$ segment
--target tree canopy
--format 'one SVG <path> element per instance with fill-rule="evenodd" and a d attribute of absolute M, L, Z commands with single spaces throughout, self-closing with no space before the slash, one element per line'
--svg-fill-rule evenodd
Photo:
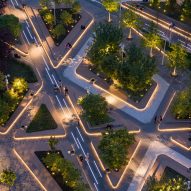
<path fill-rule="evenodd" d="M 14 38 L 18 38 L 21 32 L 21 24 L 19 23 L 19 19 L 13 15 L 1 15 L 0 18 L 0 29 L 4 29 L 5 28 L 9 30 L 14 37 Z"/>
<path fill-rule="evenodd" d="M 191 88 L 189 88 L 187 89 L 182 91 L 178 93 L 176 97 L 172 107 L 172 111 L 173 115 L 177 118 L 184 119 L 189 119 L 187 118 L 191 117 Z"/>
<path fill-rule="evenodd" d="M 187 190 L 187 185 L 185 184 L 185 180 L 182 179 L 184 178 L 177 177 L 175 178 L 171 178 L 167 180 L 164 180 L 158 181 L 154 178 L 149 178 L 147 182 L 147 187 L 146 191 L 187 191 L 188 189 Z"/>
<path fill-rule="evenodd" d="M 133 91 L 141 91 L 145 89 L 151 82 L 152 77 L 156 70 L 155 60 L 151 58 L 143 53 L 140 48 L 136 47 L 133 43 L 126 51 L 127 52 L 127 56 L 124 60 L 124 61 L 120 66 L 117 73 L 117 79 L 122 86 L 123 88 L 132 90 Z"/>
<path fill-rule="evenodd" d="M 55 29 L 54 27 L 52 32 L 53 34 L 57 39 L 61 37 L 61 36 L 66 34 L 66 30 L 63 25 L 64 24 L 57 24 L 55 27 Z"/>
<path fill-rule="evenodd" d="M 73 23 L 74 21 L 73 17 L 72 19 L 72 14 L 71 14 L 67 11 L 63 11 L 61 14 L 60 19 L 61 17 L 61 22 L 65 25 L 69 25 Z"/>
<path fill-rule="evenodd" d="M 135 139 L 134 140 L 134 135 L 127 133 L 129 132 L 125 129 L 120 129 L 122 130 L 113 131 L 109 131 L 109 133 L 108 134 L 104 133 L 102 136 L 102 140 L 100 142 L 98 147 L 100 152 L 100 155 L 105 164 L 112 170 L 119 169 L 124 165 L 126 165 L 128 162 L 128 157 L 127 159 L 128 151 L 129 147 L 134 143 Z"/>
<path fill-rule="evenodd" d="M 16 179 L 16 175 L 15 172 L 11 171 L 13 170 L 5 169 L 7 170 L 3 170 L 3 171 L 0 175 L 0 182 L 5 184 L 10 187 L 14 185 Z"/>
<path fill-rule="evenodd" d="M 85 184 L 81 181 L 80 176 L 80 175 L 79 171 L 75 168 L 74 168 L 72 163 L 69 161 L 65 159 L 58 154 L 54 152 L 54 153 L 47 154 L 46 157 L 43 158 L 43 161 L 48 168 L 49 168 L 51 172 L 62 175 L 63 179 L 64 180 L 66 185 L 73 189 L 75 191 L 82 191 L 82 190 L 86 191 L 88 190 Z"/>
<path fill-rule="evenodd" d="M 108 108 L 107 102 L 106 102 L 105 98 L 97 94 L 96 95 L 92 94 L 89 94 L 84 97 L 80 99 L 79 100 L 79 104 L 82 106 L 83 110 L 83 115 L 90 123 L 95 124 L 99 124 L 106 121 L 108 118 L 107 112 Z"/>
<path fill-rule="evenodd" d="M 148 47 L 150 47 L 150 57 L 154 56 L 153 55 L 153 51 L 152 53 L 153 48 L 160 47 L 162 42 L 161 38 L 157 33 L 157 29 L 156 25 L 152 22 L 151 23 L 149 26 L 148 34 L 145 34 L 144 45 Z"/>
<path fill-rule="evenodd" d="M 112 77 L 115 74 L 118 67 L 118 57 L 117 55 L 120 49 L 119 44 L 121 43 L 123 35 L 122 31 L 119 27 L 114 25 L 110 23 L 101 23 L 96 26 L 95 30 L 95 34 L 94 43 L 89 52 L 88 53 L 88 58 L 92 63 L 94 65 L 100 70 L 105 73 L 108 77 Z"/>
<path fill-rule="evenodd" d="M 184 68 L 186 67 L 188 63 L 187 60 L 187 55 L 186 50 L 180 45 L 182 44 L 176 43 L 170 46 L 171 49 L 168 53 L 167 51 L 167 56 L 168 62 L 170 67 L 174 68 L 174 72 L 173 70 L 174 75 L 176 75 L 176 68 L 180 68 L 178 69 Z"/>

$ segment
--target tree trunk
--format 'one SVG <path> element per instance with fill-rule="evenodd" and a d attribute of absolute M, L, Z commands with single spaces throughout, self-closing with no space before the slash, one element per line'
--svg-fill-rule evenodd
<path fill-rule="evenodd" d="M 111 22 L 111 15 L 109 11 L 108 10 L 109 17 L 108 18 L 108 22 Z"/>
<path fill-rule="evenodd" d="M 128 36 L 128 39 L 132 39 L 132 29 L 130 28 Z"/>
<path fill-rule="evenodd" d="M 151 46 L 150 52 L 150 56 L 152 59 L 153 55 L 153 48 Z"/>
<path fill-rule="evenodd" d="M 177 76 L 176 67 L 175 65 L 173 72 L 172 71 L 172 76 Z"/>

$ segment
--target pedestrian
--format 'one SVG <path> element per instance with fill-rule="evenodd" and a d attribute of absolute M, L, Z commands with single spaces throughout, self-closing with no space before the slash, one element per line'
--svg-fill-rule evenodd
<path fill-rule="evenodd" d="M 155 125 L 157 122 L 157 114 L 154 119 Z"/>
<path fill-rule="evenodd" d="M 160 114 L 160 123 L 163 119 L 161 115 Z"/>
<path fill-rule="evenodd" d="M 68 94 L 68 88 L 65 86 L 64 90 L 65 94 L 66 97 Z"/>
<path fill-rule="evenodd" d="M 85 26 L 83 25 L 81 25 L 81 30 L 84 30 L 85 28 Z"/>

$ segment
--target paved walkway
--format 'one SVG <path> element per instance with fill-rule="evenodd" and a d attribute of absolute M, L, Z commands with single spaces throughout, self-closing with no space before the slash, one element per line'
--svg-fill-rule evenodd
<path fill-rule="evenodd" d="M 127 191 L 132 191 L 136 190 L 137 191 L 141 191 L 144 185 L 148 175 L 149 171 L 150 171 L 159 155 L 165 155 L 177 162 L 181 164 L 187 168 L 190 168 L 191 166 L 191 160 L 190 160 L 187 158 L 168 147 L 163 144 L 162 143 L 157 141 L 153 141 L 150 145 L 142 161 L 139 166 L 131 183 Z"/>
<path fill-rule="evenodd" d="M 73 62 L 66 68 L 64 72 L 64 76 L 76 84 L 89 91 L 92 93 L 96 94 L 100 94 L 105 97 L 109 104 L 110 104 L 140 121 L 144 123 L 149 123 L 152 119 L 153 118 L 169 87 L 169 84 L 157 74 L 153 76 L 153 80 L 158 84 L 149 101 L 145 107 L 141 109 L 139 109 L 128 103 L 122 100 L 116 96 L 110 93 L 96 85 L 91 84 L 84 78 L 83 77 L 76 74 L 76 70 L 79 65 L 82 61 L 83 58 L 85 57 L 89 47 L 92 43 L 92 38 L 90 38 L 84 45 L 73 60 Z"/>

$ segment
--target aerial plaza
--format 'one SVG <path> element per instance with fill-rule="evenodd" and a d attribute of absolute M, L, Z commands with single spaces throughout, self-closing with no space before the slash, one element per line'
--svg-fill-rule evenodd
<path fill-rule="evenodd" d="M 1 144 L 0 157 L 0 191 L 114 191 L 187 191 L 191 190 L 191 85 L 190 81 L 191 71 L 191 0 L 167 0 L 163 1 L 157 0 L 144 1 L 92 0 L 0 0 L 0 140 Z"/>

